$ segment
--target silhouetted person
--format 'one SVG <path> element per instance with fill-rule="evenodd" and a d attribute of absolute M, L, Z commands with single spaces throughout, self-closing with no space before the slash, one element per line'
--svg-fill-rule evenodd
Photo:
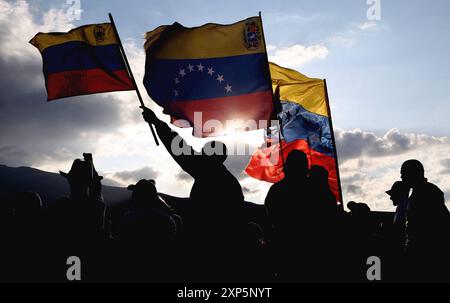
<path fill-rule="evenodd" d="M 39 213 L 42 207 L 42 202 L 41 198 L 38 193 L 34 192 L 21 192 L 16 195 L 15 202 L 13 206 L 14 213 L 18 215 L 23 214 L 25 215 L 30 214 L 34 214 Z"/>
<path fill-rule="evenodd" d="M 350 216 L 355 225 L 359 227 L 358 232 L 366 234 L 370 234 L 373 229 L 373 221 L 371 215 L 371 211 L 368 205 L 364 203 L 351 201 L 347 203 L 347 207 L 350 211 Z"/>
<path fill-rule="evenodd" d="M 158 119 L 152 111 L 144 107 L 143 117 L 145 121 L 154 125 L 159 136 L 167 150 L 184 171 L 192 176 L 195 180 L 190 193 L 190 198 L 192 205 L 189 215 L 183 218 L 186 231 L 189 235 L 192 251 L 198 262 L 203 261 L 203 266 L 193 263 L 192 273 L 197 272 L 199 277 L 197 280 L 210 281 L 213 276 L 226 280 L 237 273 L 233 272 L 238 266 L 231 261 L 239 257 L 238 244 L 241 231 L 245 226 L 242 217 L 244 197 L 239 182 L 228 170 L 223 163 L 227 157 L 227 148 L 222 142 L 212 141 L 205 144 L 200 153 L 197 152 L 182 139 L 176 132 L 171 130 L 167 124 Z"/>
<path fill-rule="evenodd" d="M 60 198 L 48 207 L 46 220 L 45 220 L 47 240 L 53 249 L 49 253 L 49 257 L 54 256 L 51 261 L 61 267 L 55 267 L 52 274 L 50 265 L 47 272 L 51 275 L 50 279 L 57 277 L 60 279 L 65 279 L 64 275 L 58 274 L 64 267 L 67 256 L 77 256 L 84 260 L 85 264 L 89 264 L 89 273 L 84 276 L 84 280 L 91 281 L 100 279 L 104 258 L 104 254 L 103 249 L 107 240 L 103 227 L 105 206 L 102 195 L 101 184 L 102 177 L 98 175 L 93 165 L 91 154 L 84 154 L 84 160 L 79 159 L 75 159 L 69 173 L 59 172 L 68 181 L 70 189 L 69 196 Z"/>
<path fill-rule="evenodd" d="M 65 222 L 61 222 L 70 230 L 76 234 L 83 237 L 82 231 L 93 236 L 93 230 L 98 231 L 103 228 L 103 219 L 105 206 L 101 190 L 101 181 L 103 177 L 99 176 L 95 169 L 91 160 L 88 158 L 83 161 L 79 159 L 74 160 L 71 169 L 68 173 L 60 172 L 61 175 L 67 179 L 70 187 L 69 197 L 60 198 L 57 202 L 56 208 L 61 211 L 66 215 Z"/>
<path fill-rule="evenodd" d="M 14 257 L 14 253 L 12 251 L 14 246 L 13 239 L 14 234 L 11 232 L 14 230 L 13 209 L 12 205 L 13 205 L 11 197 L 8 195 L 1 195 L 0 198 L 0 267 L 4 269 L 0 273 L 0 282 L 11 282 L 11 274 L 15 266 L 11 264 L 11 258 Z"/>
<path fill-rule="evenodd" d="M 119 228 L 119 234 L 118 239 L 121 240 L 136 242 L 136 244 L 142 244 L 142 246 L 149 246 L 150 242 L 154 242 L 157 244 L 165 244 L 166 242 L 173 241 L 177 231 L 177 227 L 175 221 L 171 217 L 173 213 L 172 209 L 159 197 L 156 189 L 154 180 L 148 180 L 142 179 L 135 184 L 127 187 L 132 191 L 132 196 L 129 209 L 125 214 Z M 156 245 L 156 249 L 161 248 Z"/>
<path fill-rule="evenodd" d="M 333 194 L 329 186 L 328 180 L 329 174 L 327 170 L 323 167 L 318 165 L 313 165 L 310 170 L 309 177 L 309 182 L 310 189 L 313 194 L 313 201 L 312 206 L 321 218 L 317 218 L 325 225 L 330 225 L 330 223 L 335 224 L 338 210 L 336 198 Z"/>
<path fill-rule="evenodd" d="M 290 152 L 286 160 L 284 168 L 284 178 L 271 186 L 265 200 L 265 207 L 268 215 L 272 223 L 272 245 L 274 254 L 273 257 L 276 264 L 278 276 L 281 281 L 300 281 L 303 276 L 303 269 L 301 268 L 305 261 L 304 257 L 307 252 L 307 244 L 310 240 L 309 235 L 304 232 L 309 230 L 312 215 L 308 213 L 307 209 L 310 202 L 310 190 L 307 183 L 308 165 L 307 157 L 303 151 L 295 150 Z"/>
<path fill-rule="evenodd" d="M 350 241 L 347 251 L 349 258 L 345 261 L 349 262 L 349 277 L 350 281 L 367 281 L 366 274 L 367 267 L 366 263 L 368 256 L 380 256 L 382 251 L 381 248 L 381 242 L 378 236 L 378 225 L 372 213 L 370 208 L 366 203 L 350 201 L 347 205 L 347 207 L 350 211 L 348 218 L 347 234 L 344 236 Z"/>
<path fill-rule="evenodd" d="M 172 274 L 171 267 L 173 263 L 171 259 L 173 252 L 178 249 L 175 246 L 177 227 L 175 220 L 172 217 L 173 211 L 158 195 L 154 180 L 148 180 L 142 179 L 135 184 L 128 186 L 128 190 L 132 191 L 132 195 L 128 210 L 124 213 L 123 217 L 119 220 L 115 237 L 117 239 L 121 254 L 117 262 L 122 265 L 118 279 L 124 278 L 128 281 L 143 282 L 160 282 L 167 281 Z"/>
<path fill-rule="evenodd" d="M 183 229 L 183 222 L 181 217 L 175 213 L 174 209 L 170 206 L 159 196 L 156 188 L 156 184 L 155 180 L 148 180 L 142 179 L 134 185 L 130 185 L 126 188 L 132 192 L 131 203 L 131 208 L 139 213 L 142 208 L 146 212 L 151 212 L 167 218 L 175 224 L 175 230 L 172 230 L 173 227 L 171 222 L 171 229 L 169 233 L 170 237 L 179 236 Z M 158 228 L 154 229 L 158 231 Z M 170 239 L 171 242 L 174 239 Z"/>
<path fill-rule="evenodd" d="M 310 275 L 317 281 L 338 281 L 340 277 L 338 276 L 341 271 L 336 266 L 341 262 L 335 262 L 335 259 L 329 257 L 331 251 L 337 258 L 341 258 L 342 246 L 341 239 L 342 233 L 338 219 L 338 207 L 336 199 L 329 186 L 329 173 L 324 167 L 317 165 L 313 165 L 309 171 L 308 184 L 310 194 L 309 201 L 306 201 L 304 209 L 308 214 L 310 218 L 309 223 L 309 229 L 305 232 L 309 238 L 308 248 L 310 251 L 310 258 L 311 262 Z"/>
<path fill-rule="evenodd" d="M 390 190 L 386 191 L 392 201 L 393 204 L 396 208 L 392 225 L 391 238 L 395 241 L 395 245 L 400 249 L 404 250 L 406 242 L 406 213 L 408 206 L 408 198 L 410 189 L 404 182 L 400 181 L 396 181 L 392 186 Z"/>
<path fill-rule="evenodd" d="M 298 216 L 304 206 L 304 202 L 309 198 L 309 191 L 307 187 L 308 162 L 305 153 L 299 150 L 295 150 L 290 152 L 286 160 L 284 170 L 284 178 L 271 186 L 265 200 L 265 207 L 269 217 L 272 222 L 274 230 L 283 229 L 285 225 L 298 224 L 294 221 L 289 220 L 299 217 Z M 285 226 L 290 230 L 291 226 Z"/>
<path fill-rule="evenodd" d="M 393 224 L 404 231 L 405 227 L 406 219 L 406 212 L 408 204 L 408 198 L 410 189 L 405 183 L 400 181 L 396 181 L 392 186 L 390 190 L 386 191 L 392 201 L 392 202 L 396 209 L 394 216 Z"/>
<path fill-rule="evenodd" d="M 16 194 L 13 205 L 13 216 L 18 234 L 21 234 L 21 238 L 26 242 L 28 240 L 33 240 L 40 235 L 39 229 L 40 229 L 42 210 L 42 202 L 41 198 L 38 193 L 34 192 L 21 192 Z"/>
<path fill-rule="evenodd" d="M 404 265 L 404 256 L 406 237 L 405 235 L 406 231 L 406 212 L 408 205 L 408 198 L 410 189 L 403 181 L 396 181 L 389 190 L 386 191 L 392 201 L 393 204 L 396 208 L 392 224 L 388 224 L 384 227 L 386 245 L 385 250 L 386 255 L 384 264 L 386 264 L 385 276 L 392 281 L 401 281 L 405 279 Z M 386 231 L 387 227 L 390 230 Z"/>
<path fill-rule="evenodd" d="M 7 253 L 8 256 L 1 260 L 8 261 L 2 266 L 2 272 L 1 276 L 5 275 L 0 280 L 19 282 L 29 282 L 39 280 L 40 274 L 45 269 L 42 265 L 42 257 L 45 256 L 42 249 L 42 238 L 43 234 L 42 227 L 42 200 L 38 193 L 29 191 L 16 193 L 11 205 L 12 209 L 9 226 L 7 232 L 9 241 L 2 243 L 2 251 Z"/>
<path fill-rule="evenodd" d="M 404 162 L 401 167 L 401 178 L 405 185 L 413 189 L 409 198 L 406 217 L 406 250 L 409 261 L 410 259 L 409 268 L 412 276 L 416 279 L 423 281 L 449 280 L 447 269 L 448 271 L 447 261 L 449 250 L 449 233 L 450 223 L 449 212 L 445 205 L 444 193 L 435 185 L 428 182 L 424 175 L 424 167 L 418 160 L 412 159 Z"/>

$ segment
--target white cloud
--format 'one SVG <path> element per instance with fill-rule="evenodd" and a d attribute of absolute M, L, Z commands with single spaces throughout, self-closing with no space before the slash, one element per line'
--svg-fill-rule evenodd
<path fill-rule="evenodd" d="M 450 174 L 450 158 L 446 158 L 442 160 L 441 161 L 442 168 L 441 173 L 444 174 Z"/>
<path fill-rule="evenodd" d="M 356 129 L 347 131 L 337 130 L 336 134 L 342 186 L 345 203 L 354 200 L 367 203 L 374 210 L 393 210 L 392 204 L 385 192 L 395 181 L 400 179 L 400 168 L 402 163 L 409 159 L 417 159 L 423 163 L 429 181 L 435 183 L 445 192 L 450 191 L 450 181 L 443 171 L 447 166 L 448 162 L 447 158 L 450 147 L 450 139 L 446 137 L 436 137 L 423 134 L 403 133 L 396 129 L 390 130 L 380 137 L 373 133 Z M 449 202 L 450 197 L 446 197 Z"/>
<path fill-rule="evenodd" d="M 267 52 L 272 52 L 276 50 L 278 48 L 274 45 L 267 45 Z"/>
<path fill-rule="evenodd" d="M 278 64 L 284 66 L 292 68 L 296 68 L 300 67 L 304 64 L 313 60 L 317 59 L 321 59 L 325 58 L 328 54 L 328 49 L 324 45 L 318 44 L 307 46 L 297 44 L 291 46 L 283 47 L 279 47 L 272 45 L 268 45 L 269 60 Z"/>
<path fill-rule="evenodd" d="M 131 170 L 119 171 L 112 174 L 108 174 L 108 178 L 111 179 L 124 186 L 137 183 L 139 180 L 144 179 L 156 179 L 158 175 L 158 173 L 154 168 L 147 166 L 143 167 L 143 168 L 135 170 Z"/>
<path fill-rule="evenodd" d="M 363 131 L 359 129 L 344 131 L 338 129 L 335 133 L 336 137 L 338 152 L 341 161 L 358 157 L 363 156 L 378 157 L 390 155 L 400 154 L 409 150 L 419 149 L 424 147 L 428 147 L 434 145 L 450 144 L 450 141 L 448 137 L 437 137 L 424 134 L 402 133 L 397 129 L 394 128 L 388 131 L 382 136 L 377 136 L 376 133 Z"/>
<path fill-rule="evenodd" d="M 26 1 L 21 1 L 11 2 L 0 0 L 0 34 L 2 38 L 7 44 L 7 48 L 3 47 L 2 54 L 3 58 L 19 58 L 23 60 L 33 60 L 36 51 L 33 46 L 27 43 L 37 32 L 66 31 L 74 26 L 67 17 L 65 11 L 58 9 L 51 9 L 44 14 L 41 20 L 36 22 L 33 18 L 30 6 Z"/>
<path fill-rule="evenodd" d="M 329 38 L 325 40 L 332 45 L 338 46 L 341 47 L 350 47 L 356 44 L 356 31 L 352 30 L 347 30 L 349 31 L 336 32 L 331 34 Z"/>
<path fill-rule="evenodd" d="M 378 23 L 376 21 L 370 20 L 372 21 L 367 21 L 363 23 L 358 26 L 359 29 L 364 31 L 366 30 L 370 31 L 374 31 L 378 29 Z"/>
<path fill-rule="evenodd" d="M 356 26 L 354 24 L 349 28 L 334 32 L 326 39 L 326 42 L 332 45 L 346 48 L 354 46 L 357 42 L 360 37 L 365 34 L 369 34 L 369 32 L 376 32 L 386 28 L 386 24 L 382 27 L 380 26 L 379 21 L 366 21 Z"/>

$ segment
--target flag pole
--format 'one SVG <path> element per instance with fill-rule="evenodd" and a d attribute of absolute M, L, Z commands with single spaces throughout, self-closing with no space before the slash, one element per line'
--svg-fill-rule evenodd
<path fill-rule="evenodd" d="M 125 52 L 122 44 L 113 18 L 111 14 L 112 13 L 108 13 L 109 18 L 111 22 L 115 35 L 119 45 L 120 50 L 126 66 L 128 73 L 132 81 L 140 103 L 142 107 L 145 107 L 143 100 L 137 85 L 133 74 L 130 66 Z M 156 135 L 154 130 L 151 124 L 149 124 L 153 137 L 157 146 L 159 146 L 159 142 Z"/>
<path fill-rule="evenodd" d="M 324 82 L 324 86 L 325 96 L 328 114 L 328 118 L 332 140 L 333 146 L 333 151 L 335 158 L 336 173 L 337 175 L 338 187 L 341 205 L 341 208 L 344 209 L 344 203 L 342 194 L 342 190 L 341 186 L 339 169 L 338 162 L 338 158 L 335 139 L 333 126 L 330 106 L 327 87 L 326 80 L 325 78 L 323 81 Z"/>
<path fill-rule="evenodd" d="M 282 117 L 280 117 L 276 120 L 278 120 L 278 137 L 280 148 L 280 152 L 282 161 L 283 169 L 284 170 L 285 161 L 284 156 L 282 144 Z M 280 95 L 279 91 L 280 91 L 279 85 L 277 85 L 273 97 L 275 100 L 277 107 L 278 111 L 281 112 L 281 106 Z"/>
<path fill-rule="evenodd" d="M 274 107 L 273 110 L 276 109 L 280 110 L 281 106 L 279 98 L 278 97 L 275 101 L 274 95 L 271 77 L 270 75 L 270 71 L 268 57 L 267 50 L 264 33 L 261 11 L 259 11 L 259 16 L 261 23 L 261 31 L 262 37 L 264 44 L 264 51 L 266 63 L 266 75 L 267 79 L 272 91 L 272 103 Z M 279 139 L 280 151 L 282 162 L 283 168 L 283 172 L 284 170 L 285 163 L 283 151 L 281 139 L 282 125 L 282 120 L 278 118 L 278 126 L 279 130 L 278 135 Z M 271 124 L 271 122 L 270 121 L 269 128 Z M 278 117 L 278 112 L 276 114 Z M 274 102 L 278 102 L 277 104 Z"/>

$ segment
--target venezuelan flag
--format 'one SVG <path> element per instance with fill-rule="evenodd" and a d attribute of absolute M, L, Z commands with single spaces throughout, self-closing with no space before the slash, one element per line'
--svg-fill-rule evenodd
<path fill-rule="evenodd" d="M 39 33 L 29 41 L 41 52 L 43 60 L 43 70 L 46 82 L 48 100 L 72 96 L 104 92 L 128 90 L 135 89 L 127 71 L 112 24 L 111 23 L 87 25 L 76 28 L 66 33 Z"/>
<path fill-rule="evenodd" d="M 181 119 L 188 122 L 190 126 L 194 126 L 194 135 L 202 137 L 221 135 L 230 131 L 243 130 L 239 128 L 247 121 L 270 121 L 272 109 L 272 90 L 268 73 L 265 45 L 262 34 L 262 25 L 259 17 L 253 17 L 230 25 L 208 24 L 199 27 L 187 28 L 177 23 L 169 26 L 161 26 L 146 34 L 145 50 L 147 55 L 144 84 L 150 97 L 158 104 L 164 108 L 164 112 L 172 116 L 172 120 Z M 208 129 L 204 123 L 214 120 L 226 127 L 228 121 L 235 122 L 232 130 L 218 127 Z M 195 113 L 201 113 L 202 124 L 195 123 Z"/>
<path fill-rule="evenodd" d="M 253 155 L 245 171 L 251 177 L 273 183 L 277 182 L 284 178 L 282 158 L 272 156 L 280 154 L 280 144 L 285 159 L 292 150 L 301 150 L 307 155 L 309 166 L 320 165 L 328 171 L 330 188 L 338 201 L 340 201 L 340 194 L 337 173 L 336 160 L 334 152 L 329 115 L 325 93 L 325 85 L 323 80 L 306 77 L 297 71 L 281 67 L 270 62 L 270 70 L 274 91 L 278 90 L 282 109 L 278 116 L 282 124 L 282 141 L 275 144 L 258 149 Z M 278 133 L 274 132 L 269 133 L 265 139 L 269 142 L 278 141 Z"/>

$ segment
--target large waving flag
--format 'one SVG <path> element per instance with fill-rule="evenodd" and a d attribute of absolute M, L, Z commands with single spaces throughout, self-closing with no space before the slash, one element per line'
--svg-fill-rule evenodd
<path fill-rule="evenodd" d="M 284 158 L 293 150 L 300 150 L 306 153 L 310 165 L 321 165 L 329 172 L 329 185 L 337 201 L 341 200 L 333 139 L 330 126 L 330 114 L 328 110 L 324 81 L 320 79 L 309 78 L 296 71 L 270 63 L 270 70 L 274 91 L 278 91 L 282 109 L 278 116 L 281 121 L 281 141 L 278 141 L 277 127 L 272 127 L 265 140 L 272 143 L 256 151 L 252 157 L 245 171 L 248 175 L 257 179 L 274 183 L 284 178 L 282 157 L 272 157 L 280 154 L 280 143 Z"/>
<path fill-rule="evenodd" d="M 46 82 L 48 100 L 72 96 L 104 92 L 128 90 L 135 90 L 134 86 L 127 71 L 112 24 L 111 23 L 87 25 L 76 28 L 66 33 L 39 33 L 29 42 L 40 50 L 43 60 L 43 70 Z"/>
<path fill-rule="evenodd" d="M 161 26 L 146 34 L 146 68 L 144 84 L 150 97 L 158 104 L 163 107 L 166 114 L 170 114 L 175 125 L 182 126 L 194 126 L 194 135 L 201 137 L 220 135 L 237 130 L 245 129 L 247 121 L 266 121 L 270 120 L 272 109 L 272 93 L 268 71 L 265 44 L 263 40 L 261 19 L 257 16 L 229 25 L 208 24 L 193 28 L 187 28 L 177 23 L 169 26 Z M 177 118 L 186 121 L 185 125 L 176 122 Z M 227 124 L 227 120 L 234 120 L 231 124 Z M 220 125 L 210 121 L 219 121 Z M 203 123 L 198 123 L 200 118 Z"/>

